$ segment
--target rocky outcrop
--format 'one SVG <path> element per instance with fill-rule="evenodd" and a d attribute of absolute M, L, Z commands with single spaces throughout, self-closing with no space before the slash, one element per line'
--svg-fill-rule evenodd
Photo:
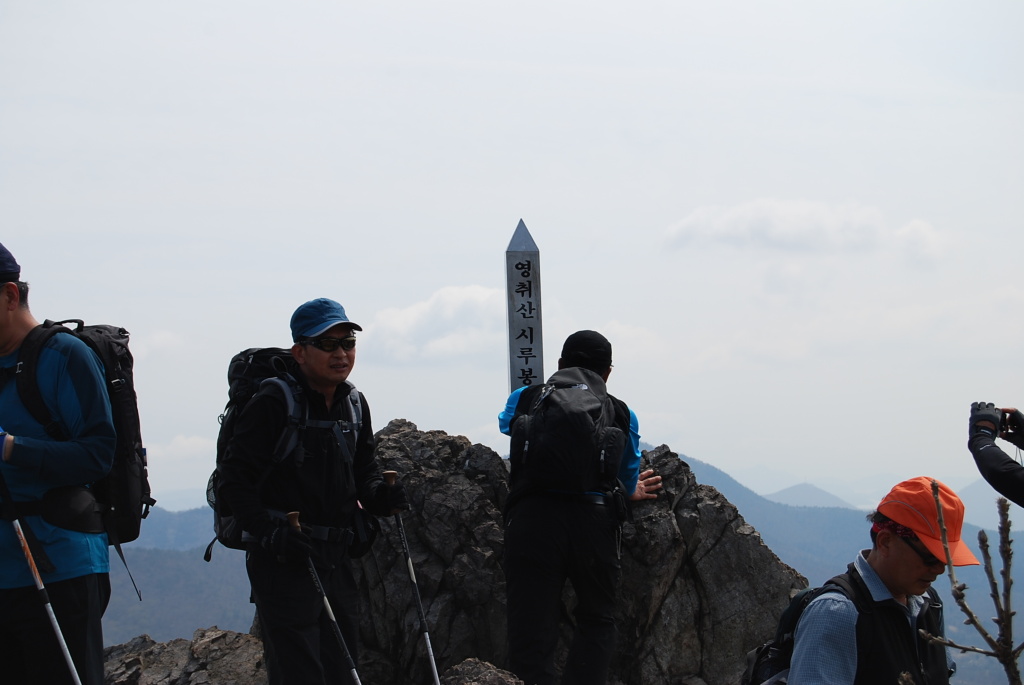
<path fill-rule="evenodd" d="M 662 475 L 664 487 L 659 499 L 635 504 L 632 521 L 624 526 L 622 602 L 618 612 L 619 640 L 609 681 L 615 685 L 733 685 L 742 671 L 745 652 L 773 632 L 777 618 L 793 591 L 807 582 L 770 552 L 757 533 L 715 489 L 697 484 L 688 466 L 665 445 L 645 454 L 645 464 Z M 507 492 L 507 462 L 487 447 L 438 431 L 420 431 L 408 421 L 394 420 L 377 436 L 380 467 L 398 471 L 410 497 L 412 508 L 402 516 L 436 662 L 447 683 L 513 683 L 519 681 L 489 665 L 506 665 L 504 580 L 501 565 L 503 538 L 500 512 Z M 364 682 L 380 685 L 430 682 L 431 676 L 412 586 L 394 519 L 381 519 L 382 532 L 370 553 L 358 561 L 357 576 L 362 589 L 360 677 Z M 212 630 L 198 632 L 191 643 L 180 639 L 161 646 L 141 639 L 109 650 L 107 683 L 261 683 L 262 661 L 255 638 Z M 563 637 L 571 636 L 572 588 L 566 588 Z M 230 676 L 224 670 L 237 659 L 226 652 L 250 649 L 237 660 L 242 671 Z M 156 656 L 167 657 L 181 668 L 173 680 L 171 661 L 152 667 Z"/>
<path fill-rule="evenodd" d="M 192 640 L 178 639 L 165 643 L 156 643 L 145 635 L 106 650 L 106 683 L 119 685 L 249 685 L 266 682 L 262 645 L 258 638 L 248 634 L 242 634 L 211 628 L 196 630 Z"/>

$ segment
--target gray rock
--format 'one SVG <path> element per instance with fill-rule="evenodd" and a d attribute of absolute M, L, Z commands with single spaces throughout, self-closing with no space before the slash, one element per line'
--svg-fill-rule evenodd
<path fill-rule="evenodd" d="M 644 467 L 653 467 L 663 478 L 664 490 L 657 500 L 636 503 L 622 536 L 623 581 L 618 616 L 619 639 L 612 665 L 611 685 L 733 685 L 743 670 L 745 652 L 771 636 L 778 617 L 794 591 L 807 585 L 805 579 L 778 559 L 763 543 L 759 535 L 714 488 L 698 484 L 686 463 L 664 445 L 644 455 Z M 440 431 L 420 431 L 409 421 L 395 420 L 379 433 L 377 457 L 383 469 L 397 470 L 411 500 L 411 510 L 402 516 L 436 663 L 446 685 L 519 683 L 518 679 L 493 667 L 507 666 L 501 509 L 508 491 L 508 462 L 486 447 Z M 360 676 L 364 683 L 404 685 L 433 681 L 412 587 L 395 520 L 381 519 L 382 531 L 371 552 L 357 562 L 356 575 L 362 591 Z M 258 683 L 266 681 L 258 639 L 212 629 L 197 631 L 191 643 L 179 639 L 160 646 L 144 636 L 108 651 L 108 684 Z M 567 586 L 559 660 L 564 660 L 574 598 Z"/>
<path fill-rule="evenodd" d="M 475 659 L 468 659 L 448 670 L 441 679 L 442 685 L 523 685 L 523 681 L 512 674 L 497 668 L 491 664 Z"/>
<path fill-rule="evenodd" d="M 106 684 L 111 685 L 250 685 L 266 682 L 262 645 L 259 639 L 251 635 L 225 631 L 213 628 L 196 630 L 191 641 L 178 639 L 165 643 L 156 643 L 146 635 L 135 638 L 127 643 L 105 649 Z"/>

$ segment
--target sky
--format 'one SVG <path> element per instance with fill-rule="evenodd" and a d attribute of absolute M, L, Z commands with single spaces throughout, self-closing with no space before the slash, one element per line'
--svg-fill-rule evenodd
<path fill-rule="evenodd" d="M 504 252 L 521 218 L 540 249 L 546 371 L 553 372 L 565 336 L 584 327 L 604 332 L 615 348 L 609 389 L 636 410 L 643 440 L 715 465 L 760 493 L 810 481 L 855 504 L 878 498 L 898 480 L 926 474 L 960 488 L 979 477 L 965 445 L 970 402 L 1024 405 L 1024 291 L 1015 265 L 1024 248 L 1024 7 L 1015 0 L 944 1 L 577 1 L 494 3 L 464 0 L 364 3 L 238 0 L 155 2 L 1 0 L 0 5 L 0 240 L 21 263 L 37 319 L 76 317 L 129 329 L 154 494 L 171 509 L 199 505 L 211 469 L 229 358 L 244 347 L 289 345 L 288 320 L 296 306 L 314 297 L 334 297 L 363 328 L 352 380 L 365 392 L 377 430 L 396 417 L 508 451 L 495 423 L 508 388 Z"/>

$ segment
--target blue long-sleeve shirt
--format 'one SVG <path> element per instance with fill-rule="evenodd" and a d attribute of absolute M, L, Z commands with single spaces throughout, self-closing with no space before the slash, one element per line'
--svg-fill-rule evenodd
<path fill-rule="evenodd" d="M 628 440 L 625 446 L 620 464 L 618 476 L 624 487 L 627 496 L 633 493 L 637 485 L 641 457 L 639 445 L 640 435 L 638 431 L 638 420 L 633 410 L 629 408 L 629 425 Z M 508 398 L 505 406 L 498 416 L 499 429 L 503 434 L 511 435 L 511 425 L 521 394 L 527 387 L 523 386 L 513 391 Z"/>
<path fill-rule="evenodd" d="M 9 463 L 0 460 L 0 466 L 15 501 L 38 501 L 46 491 L 59 486 L 90 484 L 106 474 L 112 466 L 116 440 L 104 375 L 100 361 L 87 345 L 73 336 L 61 333 L 53 336 L 40 353 L 37 371 L 39 387 L 45 404 L 71 437 L 68 441 L 53 440 L 22 404 L 13 378 L 0 389 L 0 427 L 15 437 Z M 56 568 L 55 572 L 42 575 L 45 583 L 110 571 L 106 534 L 79 533 L 51 525 L 38 516 L 27 516 L 27 521 Z M 31 587 L 34 583 L 12 525 L 0 525 L 0 588 Z M 12 367 L 17 363 L 18 351 L 0 357 L 0 367 Z"/>

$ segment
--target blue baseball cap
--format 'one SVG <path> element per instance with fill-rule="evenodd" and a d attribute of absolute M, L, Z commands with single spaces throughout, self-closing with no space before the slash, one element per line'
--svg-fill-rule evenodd
<path fill-rule="evenodd" d="M 14 282 L 20 280 L 20 266 L 7 248 L 0 244 L 0 283 Z"/>
<path fill-rule="evenodd" d="M 303 338 L 315 337 L 338 324 L 346 324 L 359 331 L 363 330 L 361 326 L 349 320 L 343 306 L 336 301 L 326 298 L 319 298 L 304 303 L 296 309 L 291 318 L 290 325 L 294 343 Z"/>

